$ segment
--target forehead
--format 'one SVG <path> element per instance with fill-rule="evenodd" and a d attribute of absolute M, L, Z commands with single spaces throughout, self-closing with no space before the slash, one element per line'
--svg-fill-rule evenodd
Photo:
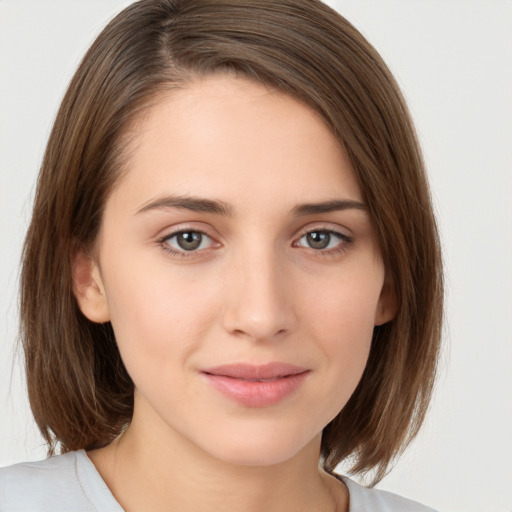
<path fill-rule="evenodd" d="M 256 196 L 271 202 L 288 203 L 303 202 L 305 193 L 315 200 L 329 200 L 342 194 L 345 199 L 361 200 L 361 194 L 349 160 L 338 141 L 317 113 L 292 97 L 261 84 L 246 79 L 220 75 L 199 79 L 185 87 L 160 96 L 132 128 L 129 155 L 125 174 L 118 187 L 132 195 L 133 201 L 147 200 L 156 194 L 165 193 L 188 195 L 212 196 L 236 203 Z"/>

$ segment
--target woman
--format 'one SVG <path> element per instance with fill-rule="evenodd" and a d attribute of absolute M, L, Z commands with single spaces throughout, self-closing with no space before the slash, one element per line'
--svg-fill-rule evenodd
<path fill-rule="evenodd" d="M 70 86 L 57 117 L 40 174 L 32 221 L 26 240 L 21 288 L 22 329 L 32 410 L 50 450 L 66 453 L 39 463 L 14 466 L 0 471 L 2 510 L 319 510 L 424 510 L 422 506 L 393 495 L 360 487 L 348 478 L 334 476 L 336 464 L 351 457 L 355 474 L 371 473 L 375 484 L 419 429 L 431 395 L 439 346 L 442 299 L 442 279 L 438 240 L 421 156 L 405 104 L 391 75 L 377 53 L 347 21 L 318 1 L 142 1 L 128 7 L 107 26 L 86 55 Z"/>

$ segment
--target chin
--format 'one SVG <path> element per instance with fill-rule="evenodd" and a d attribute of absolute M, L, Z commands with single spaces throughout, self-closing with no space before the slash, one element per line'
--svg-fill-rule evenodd
<path fill-rule="evenodd" d="M 295 435 L 289 432 L 283 433 L 274 431 L 264 435 L 263 431 L 251 436 L 249 432 L 239 436 L 230 436 L 226 439 L 211 444 L 216 448 L 208 450 L 212 456 L 229 464 L 240 466 L 268 466 L 280 464 L 292 459 L 302 453 L 309 450 L 315 457 L 319 455 L 321 435 L 305 439 L 299 435 Z"/>

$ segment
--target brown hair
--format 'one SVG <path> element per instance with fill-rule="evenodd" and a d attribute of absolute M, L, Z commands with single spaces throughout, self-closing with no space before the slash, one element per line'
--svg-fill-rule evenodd
<path fill-rule="evenodd" d="M 390 464 L 418 432 L 431 396 L 440 344 L 443 294 L 440 249 L 424 167 L 410 116 L 397 85 L 378 53 L 348 21 L 318 0 L 141 0 L 128 7 L 109 23 L 86 54 L 69 87 L 55 121 L 40 172 L 32 219 L 25 242 L 21 283 L 21 337 L 25 353 L 29 395 L 33 414 L 52 454 L 58 445 L 62 451 L 100 447 L 109 444 L 130 420 L 133 409 L 133 384 L 120 358 L 110 324 L 94 324 L 80 313 L 72 291 L 72 255 L 80 248 L 90 248 L 98 233 L 103 207 L 127 157 L 127 127 L 162 91 L 184 86 L 195 77 L 218 72 L 234 73 L 267 84 L 304 102 L 321 115 L 348 154 L 368 207 L 385 265 L 395 287 L 397 312 L 393 321 L 375 328 L 369 359 L 362 379 L 346 406 L 324 430 L 321 449 L 325 470 L 332 471 L 341 460 L 351 458 L 355 474 L 374 471 L 374 483 L 383 477 Z"/>

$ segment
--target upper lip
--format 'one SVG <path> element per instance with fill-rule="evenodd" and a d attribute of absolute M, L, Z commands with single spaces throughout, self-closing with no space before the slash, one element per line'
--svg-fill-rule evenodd
<path fill-rule="evenodd" d="M 304 373 L 309 369 L 290 364 L 281 362 L 272 362 L 266 364 L 258 365 L 247 363 L 243 363 L 227 364 L 202 370 L 203 373 L 214 375 L 246 380 L 274 379 Z"/>

